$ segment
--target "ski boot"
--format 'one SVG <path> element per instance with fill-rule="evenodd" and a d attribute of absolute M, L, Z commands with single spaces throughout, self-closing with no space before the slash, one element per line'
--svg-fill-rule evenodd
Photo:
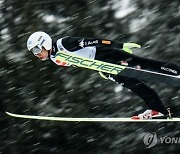
<path fill-rule="evenodd" d="M 147 110 L 143 113 L 136 116 L 132 116 L 131 119 L 137 120 L 141 120 L 140 119 L 142 120 L 145 119 L 143 120 L 147 119 L 145 120 L 150 119 L 164 119 L 167 117 L 165 115 L 157 111 L 148 109 L 149 110 Z"/>

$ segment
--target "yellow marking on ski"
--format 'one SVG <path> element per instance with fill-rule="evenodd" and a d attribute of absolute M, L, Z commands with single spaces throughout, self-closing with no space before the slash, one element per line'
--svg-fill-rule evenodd
<path fill-rule="evenodd" d="M 69 64 L 74 65 L 76 66 L 85 68 L 95 70 L 101 72 L 110 73 L 108 74 L 113 74 L 117 75 L 120 72 L 126 68 L 126 66 L 119 65 L 110 63 L 97 60 L 89 59 L 91 58 L 86 58 L 79 56 L 73 54 L 73 53 L 71 54 L 59 51 L 60 52 L 57 52 L 55 57 L 56 59 L 57 60 L 65 62 Z"/>

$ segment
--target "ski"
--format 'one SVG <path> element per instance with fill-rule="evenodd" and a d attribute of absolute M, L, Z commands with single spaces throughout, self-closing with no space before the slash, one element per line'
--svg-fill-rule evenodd
<path fill-rule="evenodd" d="M 110 74 L 118 75 L 116 74 L 120 73 L 120 75 L 138 79 L 141 80 L 155 82 L 159 82 L 169 84 L 169 85 L 180 86 L 180 75 L 173 75 L 147 70 L 134 68 L 132 67 L 120 65 L 110 63 L 97 60 L 89 59 L 91 58 L 86 58 L 72 54 L 71 52 L 71 54 L 60 51 L 58 52 L 57 52 L 55 56 L 56 60 L 57 60 L 68 63 L 68 64 L 93 70 Z"/>
<path fill-rule="evenodd" d="M 89 59 L 91 58 L 86 58 L 72 54 L 67 53 L 60 51 L 58 52 L 57 52 L 55 56 L 56 60 L 57 60 L 68 63 L 69 64 L 74 65 L 76 66 L 85 68 L 95 70 L 101 72 L 112 74 L 116 74 L 115 75 L 122 71 L 122 70 L 126 68 L 126 66 L 118 65 L 97 60 Z"/>
<path fill-rule="evenodd" d="M 6 112 L 6 114 L 12 117 L 19 118 L 27 119 L 40 120 L 52 121 L 67 122 L 179 122 L 180 120 L 180 118 L 164 119 L 156 119 L 140 120 L 136 120 L 129 118 L 74 118 L 58 117 L 52 117 L 42 116 L 26 115 L 16 114 L 8 112 Z"/>

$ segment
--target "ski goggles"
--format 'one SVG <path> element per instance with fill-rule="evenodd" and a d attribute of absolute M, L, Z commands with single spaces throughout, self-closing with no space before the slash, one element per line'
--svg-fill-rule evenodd
<path fill-rule="evenodd" d="M 34 55 L 40 54 L 38 53 L 41 53 L 42 50 L 43 49 L 37 46 L 36 46 L 34 47 L 30 50 Z"/>

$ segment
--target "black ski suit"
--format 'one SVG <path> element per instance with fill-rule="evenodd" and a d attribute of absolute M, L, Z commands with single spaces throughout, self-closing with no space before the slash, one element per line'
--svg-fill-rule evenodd
<path fill-rule="evenodd" d="M 88 47 L 94 46 L 96 49 L 96 53 L 94 59 L 106 62 L 114 63 L 115 64 L 120 64 L 122 60 L 127 62 L 129 67 L 130 66 L 135 67 L 139 65 L 139 66 L 144 68 L 153 67 L 150 69 L 157 69 L 157 65 L 162 65 L 159 62 L 151 60 L 152 61 L 152 65 L 150 67 L 145 58 L 142 58 L 126 52 L 122 50 L 123 46 L 123 43 L 119 43 L 114 41 L 97 39 L 85 38 L 75 37 L 71 37 L 67 37 L 61 38 L 61 47 L 58 46 L 57 42 L 58 40 L 54 41 L 53 47 L 53 51 L 50 55 L 55 55 L 58 50 L 62 48 L 66 49 L 70 52 L 74 52 L 81 49 Z M 132 91 L 141 98 L 143 99 L 149 109 L 155 110 L 160 112 L 165 115 L 168 115 L 168 113 L 161 101 L 161 100 L 157 93 L 143 82 L 134 78 L 133 78 L 122 76 L 120 72 L 118 75 L 112 75 L 106 74 L 104 75 L 110 76 L 117 82 L 122 85 L 122 86 L 131 90 Z"/>

